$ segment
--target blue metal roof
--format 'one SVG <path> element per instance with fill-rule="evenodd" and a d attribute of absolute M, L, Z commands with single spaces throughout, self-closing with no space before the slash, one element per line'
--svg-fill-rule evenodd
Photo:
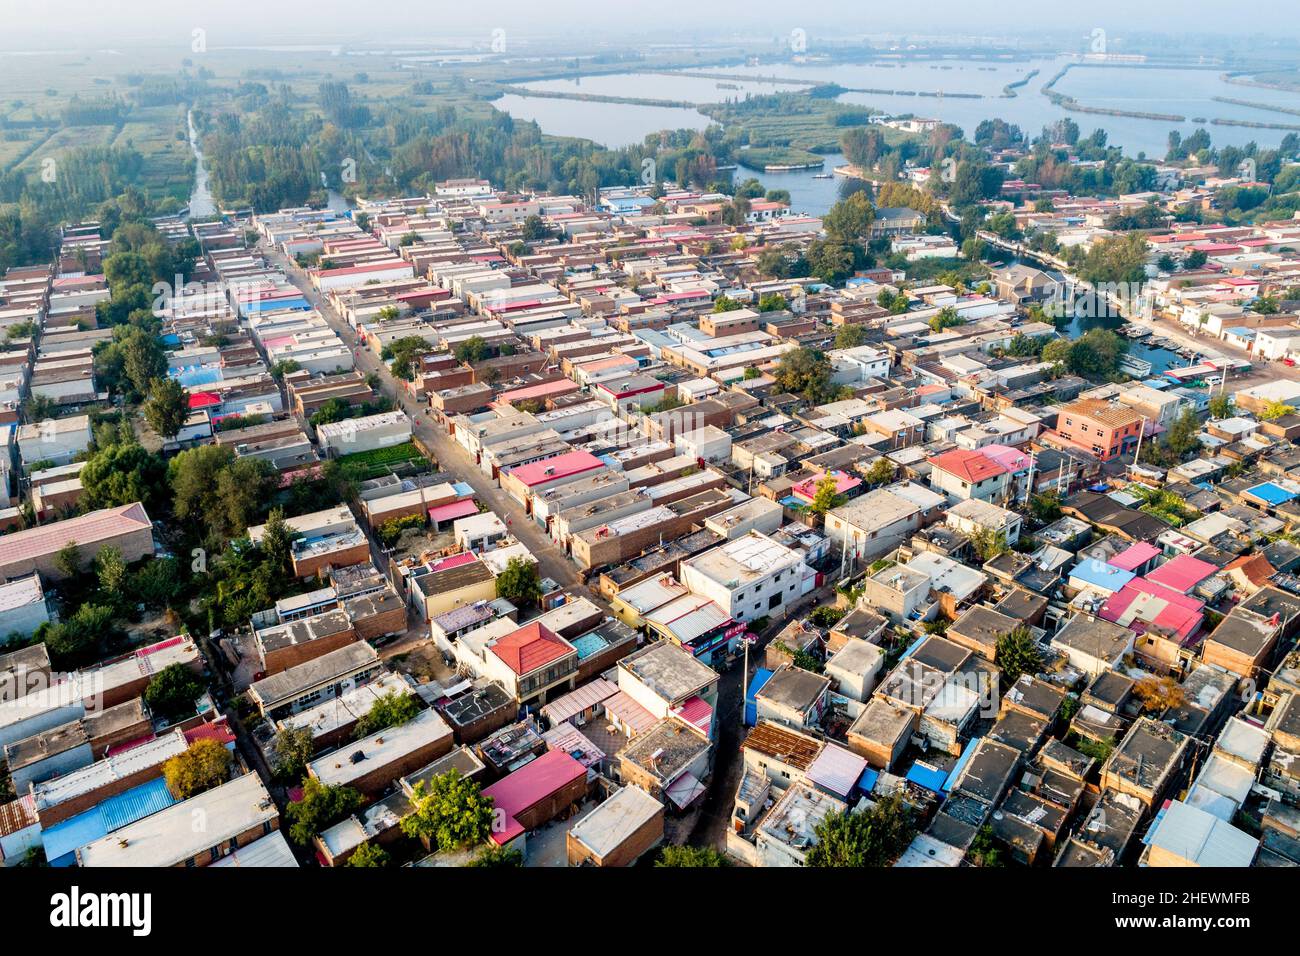
<path fill-rule="evenodd" d="M 176 802 L 169 790 L 164 779 L 159 778 L 109 798 L 101 803 L 98 808 L 102 815 L 108 832 L 112 832 L 169 807 Z"/>
<path fill-rule="evenodd" d="M 937 794 L 945 793 L 943 789 L 947 776 L 943 771 L 923 765 L 918 761 L 909 770 L 906 776 L 907 780 L 916 784 Z"/>
<path fill-rule="evenodd" d="M 972 755 L 976 744 L 980 738 L 974 738 L 968 741 L 961 755 L 949 774 L 943 785 L 943 789 L 945 793 L 950 792 L 955 783 L 957 777 L 968 762 Z"/>
<path fill-rule="evenodd" d="M 97 807 L 41 831 L 41 837 L 47 861 L 53 866 L 75 866 L 75 850 L 107 835 L 108 831 L 105 826 Z"/>
<path fill-rule="evenodd" d="M 164 779 L 158 778 L 106 799 L 91 809 L 44 830 L 41 835 L 47 860 L 51 866 L 75 866 L 74 851 L 112 832 L 169 807 L 175 803 Z"/>
<path fill-rule="evenodd" d="M 1070 577 L 1079 579 L 1087 583 L 1112 592 L 1117 592 L 1136 577 L 1135 573 L 1117 568 L 1095 558 L 1090 558 L 1080 562 L 1070 572 Z"/>
<path fill-rule="evenodd" d="M 863 771 L 857 783 L 858 789 L 865 793 L 871 793 L 875 787 L 880 775 L 879 771 L 867 766 Z"/>

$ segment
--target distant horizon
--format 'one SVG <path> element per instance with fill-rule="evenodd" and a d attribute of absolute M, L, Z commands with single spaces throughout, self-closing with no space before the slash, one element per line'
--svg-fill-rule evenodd
<path fill-rule="evenodd" d="M 284 0 L 278 3 L 226 0 L 220 3 L 150 0 L 72 0 L 57 4 L 0 0 L 0 21 L 6 25 L 0 48 L 8 52 L 27 50 L 103 49 L 116 44 L 165 45 L 171 37 L 187 46 L 193 29 L 207 30 L 210 47 L 299 43 L 424 45 L 489 36 L 494 30 L 513 31 L 526 40 L 553 42 L 571 38 L 571 47 L 607 48 L 640 39 L 681 43 L 760 42 L 802 29 L 811 39 L 820 34 L 839 42 L 857 36 L 966 37 L 1083 42 L 1098 29 L 1117 39 L 1142 35 L 1170 40 L 1259 37 L 1263 53 L 1283 39 L 1300 43 L 1293 3 L 1268 0 L 1252 4 L 1248 16 L 1233 17 L 1206 0 L 1138 6 L 1119 0 L 1096 0 L 1085 7 L 1056 9 L 1032 0 L 1006 0 L 997 4 L 931 0 L 922 13 L 898 8 L 877 9 L 840 0 L 810 0 L 795 9 L 773 0 L 753 0 L 739 14 L 734 7 L 663 0 L 653 6 L 654 18 L 628 18 L 624 9 L 585 0 L 549 0 L 544 5 L 518 0 L 500 0 L 487 12 L 416 0 L 374 0 L 362 7 L 350 0 Z"/>

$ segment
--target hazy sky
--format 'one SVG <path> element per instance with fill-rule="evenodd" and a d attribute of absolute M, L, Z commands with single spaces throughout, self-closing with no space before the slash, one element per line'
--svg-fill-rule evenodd
<path fill-rule="evenodd" d="M 0 48 L 11 50 L 181 39 L 186 43 L 193 28 L 207 29 L 210 45 L 293 40 L 427 42 L 443 36 L 488 33 L 498 28 L 521 33 L 569 34 L 585 40 L 616 42 L 621 38 L 652 33 L 693 41 L 699 32 L 756 38 L 788 34 L 794 27 L 838 36 L 904 32 L 918 36 L 964 32 L 994 37 L 1032 33 L 1035 29 L 1076 32 L 1082 38 L 1098 27 L 1113 36 L 1140 31 L 1288 35 L 1300 33 L 1294 0 L 1258 0 L 1238 8 L 1207 0 L 1069 0 L 925 0 L 915 5 L 871 0 L 748 0 L 742 4 L 689 0 L 634 0 L 617 4 L 602 0 L 491 0 L 479 3 L 439 0 L 29 0 L 0 0 Z"/>

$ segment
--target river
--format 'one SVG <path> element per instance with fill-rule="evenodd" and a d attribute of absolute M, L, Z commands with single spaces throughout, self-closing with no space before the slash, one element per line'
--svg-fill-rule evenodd
<path fill-rule="evenodd" d="M 197 219 L 208 219 L 218 215 L 218 210 L 211 194 L 209 183 L 209 175 L 199 143 L 199 138 L 193 119 L 193 113 L 191 109 L 187 114 L 187 119 L 189 143 L 195 158 L 195 178 L 188 209 L 188 218 L 192 220 Z"/>

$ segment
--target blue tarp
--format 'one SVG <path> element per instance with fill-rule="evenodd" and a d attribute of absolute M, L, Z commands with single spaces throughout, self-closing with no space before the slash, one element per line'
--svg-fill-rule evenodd
<path fill-rule="evenodd" d="M 857 783 L 857 787 L 865 794 L 870 794 L 874 789 L 880 775 L 878 771 L 868 766 L 862 773 Z"/>
<path fill-rule="evenodd" d="M 765 668 L 757 668 L 746 695 L 744 719 L 745 726 L 756 726 L 756 695 L 772 676 L 773 671 Z"/>

